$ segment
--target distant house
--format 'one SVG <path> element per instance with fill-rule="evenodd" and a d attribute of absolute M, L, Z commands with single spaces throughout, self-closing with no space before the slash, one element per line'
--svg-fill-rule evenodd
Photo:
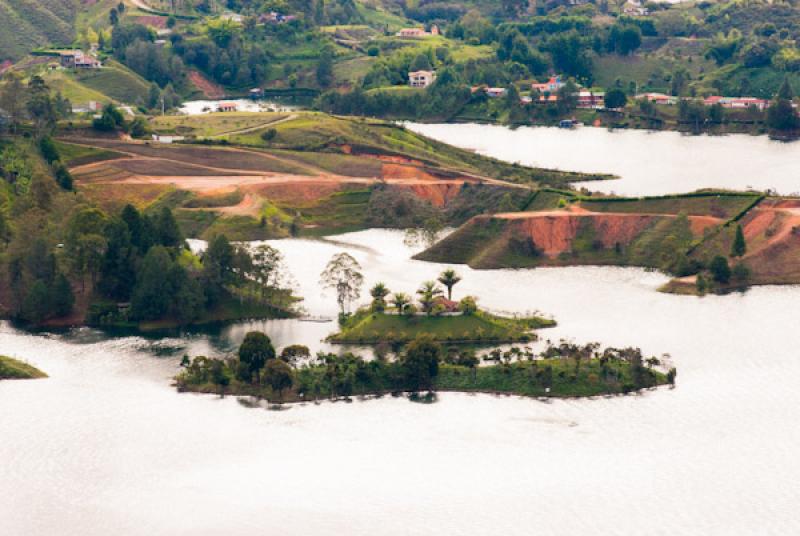
<path fill-rule="evenodd" d="M 486 87 L 485 91 L 488 97 L 493 98 L 499 98 L 505 96 L 507 93 L 507 88 Z"/>
<path fill-rule="evenodd" d="M 595 92 L 588 90 L 580 90 L 577 95 L 577 107 L 580 108 L 596 109 L 603 108 L 605 104 L 604 102 L 605 92 Z"/>
<path fill-rule="evenodd" d="M 419 88 L 428 88 L 436 79 L 436 72 L 434 71 L 421 70 L 408 73 L 410 87 Z"/>
<path fill-rule="evenodd" d="M 258 22 L 264 24 L 280 24 L 293 21 L 297 18 L 295 15 L 284 15 L 280 13 L 272 11 L 272 12 L 259 15 Z"/>
<path fill-rule="evenodd" d="M 543 83 L 534 83 L 530 86 L 533 91 L 537 91 L 541 93 L 551 93 L 556 92 L 567 84 L 562 81 L 560 76 L 556 75 L 549 78 L 547 82 Z"/>
<path fill-rule="evenodd" d="M 233 112 L 237 111 L 238 107 L 237 107 L 236 103 L 230 102 L 220 102 L 217 106 L 217 112 Z"/>
<path fill-rule="evenodd" d="M 649 15 L 649 10 L 643 6 L 639 1 L 635 0 L 629 0 L 623 7 L 623 14 L 630 16 L 645 16 Z"/>
<path fill-rule="evenodd" d="M 437 25 L 433 25 L 430 31 L 427 31 L 423 28 L 404 28 L 395 34 L 397 37 L 408 38 L 420 38 L 432 36 L 437 36 L 441 34 Z"/>
<path fill-rule="evenodd" d="M 86 103 L 78 104 L 72 106 L 72 113 L 81 113 L 98 112 L 103 108 L 103 104 L 97 101 L 89 101 Z"/>
<path fill-rule="evenodd" d="M 264 97 L 264 90 L 261 88 L 254 88 L 249 90 L 248 94 L 251 99 L 259 99 Z"/>
<path fill-rule="evenodd" d="M 102 65 L 100 61 L 93 57 L 85 54 L 79 50 L 73 50 L 69 51 L 64 51 L 60 53 L 60 65 L 65 68 L 90 69 L 100 68 Z"/>
<path fill-rule="evenodd" d="M 764 110 L 770 105 L 768 100 L 751 97 L 734 97 L 710 96 L 704 99 L 704 104 L 707 106 L 718 104 L 724 108 L 735 109 L 745 109 L 753 107 L 759 110 Z"/>
<path fill-rule="evenodd" d="M 185 138 L 184 136 L 164 135 L 152 134 L 152 139 L 158 143 L 171 144 L 171 143 L 184 140 Z"/>
<path fill-rule="evenodd" d="M 676 104 L 678 100 L 677 97 L 664 94 L 660 93 L 645 93 L 643 94 L 639 94 L 634 97 L 638 100 L 646 100 L 655 104 L 662 105 L 672 105 Z"/>

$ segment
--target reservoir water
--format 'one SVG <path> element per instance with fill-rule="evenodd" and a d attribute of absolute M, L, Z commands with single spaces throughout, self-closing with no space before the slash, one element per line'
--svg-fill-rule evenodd
<path fill-rule="evenodd" d="M 334 325 L 287 321 L 233 325 L 214 333 L 162 338 L 108 337 L 87 328 L 64 334 L 34 335 L 0 324 L 0 352 L 27 360 L 51 375 L 43 380 L 0 383 L 0 535 L 348 534 L 357 535 L 699 534 L 704 535 L 794 534 L 800 531 L 800 456 L 800 388 L 799 287 L 764 287 L 726 296 L 680 297 L 655 292 L 667 278 L 659 273 L 608 267 L 479 272 L 458 266 L 463 278 L 454 293 L 478 295 L 486 307 L 522 312 L 537 309 L 555 316 L 560 325 L 542 336 L 642 347 L 647 353 L 669 353 L 678 371 L 678 386 L 634 396 L 545 402 L 513 397 L 443 394 L 435 404 L 418 404 L 402 398 L 290 406 L 280 412 L 249 406 L 232 397 L 179 394 L 169 385 L 183 353 L 221 355 L 233 349 L 249 328 L 262 327 L 280 345 L 303 341 L 316 348 Z M 348 250 L 363 266 L 367 285 L 382 280 L 392 290 L 413 291 L 422 280 L 434 277 L 443 266 L 415 261 L 400 232 L 372 230 L 337 237 L 335 242 L 296 240 L 273 242 L 284 254 L 311 315 L 335 314 L 335 297 L 320 290 L 317 276 L 333 253 Z"/>
<path fill-rule="evenodd" d="M 514 129 L 502 126 L 475 124 L 421 124 L 407 123 L 407 127 L 414 131 L 447 143 L 500 159 L 532 166 L 575 171 L 612 173 L 621 177 L 616 180 L 598 182 L 576 183 L 577 187 L 584 186 L 592 190 L 631 196 L 683 193 L 705 188 L 773 190 L 785 195 L 800 192 L 800 142 L 789 143 L 771 140 L 766 136 L 752 136 L 740 134 L 721 136 L 695 136 L 672 132 L 654 132 L 642 130 L 609 130 L 600 128 L 582 127 L 574 130 L 551 127 L 522 127 Z"/>

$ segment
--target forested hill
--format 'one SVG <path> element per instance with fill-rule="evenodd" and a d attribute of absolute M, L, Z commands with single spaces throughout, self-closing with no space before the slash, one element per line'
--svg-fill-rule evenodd
<path fill-rule="evenodd" d="M 36 47 L 47 45 L 68 45 L 73 41 L 75 15 L 78 9 L 78 0 L 0 0 L 0 62 L 7 60 L 17 60 Z"/>

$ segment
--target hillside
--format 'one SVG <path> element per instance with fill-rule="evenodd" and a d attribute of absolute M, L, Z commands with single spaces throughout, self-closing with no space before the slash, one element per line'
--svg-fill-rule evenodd
<path fill-rule="evenodd" d="M 698 273 L 711 277 L 707 271 L 717 256 L 723 258 L 733 270 L 731 279 L 716 281 L 716 288 L 722 290 L 760 284 L 798 284 L 800 280 L 800 204 L 797 199 L 767 198 L 758 195 L 716 192 L 657 198 L 625 199 L 618 198 L 590 199 L 575 198 L 561 209 L 545 207 L 539 210 L 476 216 L 457 230 L 416 257 L 430 262 L 467 264 L 474 268 L 516 268 L 544 266 L 593 265 L 638 266 L 657 269 L 680 276 L 664 290 L 695 293 Z M 739 257 L 732 253 L 737 226 L 742 228 L 746 251 Z"/>
<path fill-rule="evenodd" d="M 75 37 L 74 23 L 78 5 L 77 0 L 0 0 L 0 63 L 5 60 L 18 60 L 36 47 L 51 45 L 69 45 Z"/>
<path fill-rule="evenodd" d="M 173 207 L 188 236 L 206 237 L 221 231 L 235 239 L 258 239 L 299 234 L 320 234 L 369 227 L 421 227 L 430 219 L 454 226 L 474 215 L 489 211 L 523 209 L 533 195 L 531 188 L 541 184 L 567 185 L 567 181 L 605 177 L 514 166 L 435 142 L 389 123 L 333 117 L 317 113 L 250 113 L 236 112 L 197 116 L 169 116 L 152 118 L 151 127 L 160 134 L 180 134 L 197 143 L 164 145 L 91 137 L 92 131 L 64 132 L 61 149 L 82 193 L 107 210 L 116 211 L 128 202 L 142 209 L 163 205 Z"/>

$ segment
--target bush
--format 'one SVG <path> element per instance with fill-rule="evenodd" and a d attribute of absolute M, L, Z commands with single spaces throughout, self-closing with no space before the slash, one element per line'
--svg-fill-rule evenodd
<path fill-rule="evenodd" d="M 750 278 L 751 272 L 749 268 L 746 264 L 742 263 L 737 263 L 734 267 L 732 271 L 732 276 L 734 280 L 741 282 L 747 281 Z"/>
<path fill-rule="evenodd" d="M 460 300 L 458 306 L 458 310 L 463 314 L 468 316 L 477 313 L 477 303 L 475 298 L 471 296 L 466 296 Z"/>
<path fill-rule="evenodd" d="M 710 270 L 714 281 L 718 283 L 725 284 L 729 282 L 731 275 L 731 271 L 728 262 L 726 258 L 718 255 L 719 256 L 714 257 L 710 265 Z"/>
<path fill-rule="evenodd" d="M 261 136 L 262 140 L 266 142 L 270 142 L 276 138 L 277 134 L 277 130 L 274 128 L 269 128 L 261 134 Z"/>

